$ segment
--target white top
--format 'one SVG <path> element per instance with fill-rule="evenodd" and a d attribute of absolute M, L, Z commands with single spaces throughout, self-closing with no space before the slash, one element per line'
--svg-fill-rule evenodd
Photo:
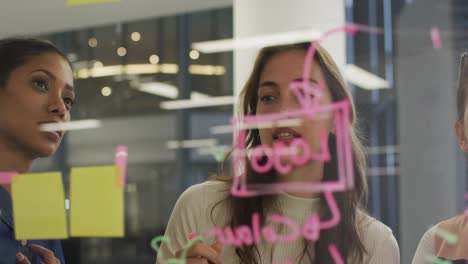
<path fill-rule="evenodd" d="M 435 255 L 434 248 L 434 240 L 437 229 L 437 225 L 435 225 L 425 232 L 419 243 L 413 259 L 411 264 L 434 264 L 433 257 Z"/>
<path fill-rule="evenodd" d="M 176 204 L 169 221 L 165 235 L 170 241 L 161 244 L 158 256 L 157 263 L 164 264 L 171 258 L 175 258 L 175 252 L 187 245 L 189 234 L 194 233 L 204 236 L 216 226 L 223 227 L 229 226 L 230 215 L 229 208 L 226 203 L 222 203 L 213 210 L 213 221 L 211 217 L 211 211 L 214 205 L 228 197 L 230 189 L 227 183 L 215 181 L 208 181 L 190 187 L 181 195 Z M 365 256 L 363 263 L 374 264 L 389 264 L 400 263 L 399 248 L 390 228 L 364 213 L 358 212 L 358 221 L 361 228 L 360 232 L 363 243 L 368 252 Z M 294 241 L 270 243 L 263 240 L 257 246 L 262 257 L 262 263 L 279 263 L 287 261 L 297 264 L 304 248 L 304 241 L 302 237 Z M 291 196 L 285 193 L 280 193 L 278 200 L 282 215 L 291 219 L 301 227 L 307 218 L 319 208 L 319 198 L 308 199 Z M 231 245 L 224 245 L 221 255 L 224 264 L 235 263 L 241 263 L 235 252 L 235 247 Z M 214 238 L 203 240 L 209 245 L 214 242 Z M 311 263 L 306 256 L 300 263 Z"/>

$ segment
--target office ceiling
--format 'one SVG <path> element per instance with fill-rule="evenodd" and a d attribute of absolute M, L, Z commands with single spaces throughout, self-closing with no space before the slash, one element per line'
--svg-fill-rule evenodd
<path fill-rule="evenodd" d="M 98 26 L 118 22 L 123 22 L 153 17 L 172 15 L 180 13 L 213 9 L 223 7 L 232 6 L 232 0 L 121 0 L 117 2 L 100 3 L 80 5 L 67 5 L 67 0 L 0 0 L 0 37 L 4 37 L 14 35 L 39 34 Z"/>

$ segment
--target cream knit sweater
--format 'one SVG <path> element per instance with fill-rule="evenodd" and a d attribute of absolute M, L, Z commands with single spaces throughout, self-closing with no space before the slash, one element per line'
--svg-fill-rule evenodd
<path fill-rule="evenodd" d="M 215 207 L 212 221 L 211 216 L 211 211 L 214 205 L 226 198 L 229 193 L 229 186 L 224 182 L 208 181 L 190 187 L 181 195 L 176 204 L 169 221 L 165 235 L 169 240 L 161 244 L 157 261 L 158 264 L 168 263 L 168 259 L 175 257 L 175 252 L 187 245 L 189 234 L 194 233 L 205 236 L 216 226 L 223 227 L 229 226 L 230 215 L 229 208 L 226 203 L 222 203 Z M 389 264 L 400 263 L 399 248 L 390 228 L 364 213 L 360 212 L 357 217 L 361 227 L 361 238 L 368 252 L 365 256 L 364 263 L 375 264 Z M 262 257 L 262 263 L 295 263 L 312 263 L 306 258 L 300 259 L 304 246 L 304 240 L 300 237 L 295 241 L 268 243 L 263 239 L 257 246 Z M 281 212 L 275 212 L 290 219 L 302 227 L 305 221 L 312 213 L 317 211 L 319 206 L 319 199 L 306 199 L 291 196 L 285 193 L 280 193 L 278 199 Z M 235 252 L 235 247 L 231 245 L 224 245 L 222 252 L 223 263 L 241 263 Z M 276 229 L 279 225 L 275 223 L 269 223 L 281 234 L 290 232 L 289 228 Z M 215 238 L 204 239 L 205 243 L 210 244 L 214 242 Z M 216 225 L 212 224 L 214 219 Z"/>

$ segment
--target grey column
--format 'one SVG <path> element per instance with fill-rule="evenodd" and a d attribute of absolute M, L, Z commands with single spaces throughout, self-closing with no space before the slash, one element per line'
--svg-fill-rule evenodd
<path fill-rule="evenodd" d="M 458 64 L 457 57 L 452 50 L 452 39 L 446 34 L 442 34 L 443 49 L 436 50 L 432 48 L 430 30 L 431 26 L 437 26 L 445 32 L 452 29 L 452 5 L 450 1 L 426 0 L 424 1 L 413 1 L 413 4 L 395 8 L 395 44 L 396 56 L 395 61 L 398 115 L 400 150 L 400 177 L 399 181 L 400 197 L 400 248 L 402 252 L 402 263 L 410 263 L 420 238 L 429 226 L 449 217 L 462 213 L 464 181 L 462 154 L 458 147 L 454 133 L 453 124 L 456 116 L 455 91 Z"/>
<path fill-rule="evenodd" d="M 190 23 L 188 14 L 182 14 L 177 17 L 178 39 L 178 62 L 179 70 L 177 78 L 178 88 L 178 99 L 190 99 L 191 81 L 191 77 L 189 71 L 190 33 Z M 188 150 L 183 148 L 178 148 L 176 156 L 176 171 L 178 179 L 180 183 L 179 188 L 183 191 L 189 186 L 190 168 L 191 164 Z M 183 109 L 177 111 L 177 128 L 176 135 L 178 141 L 189 140 L 190 130 L 189 110 Z"/>

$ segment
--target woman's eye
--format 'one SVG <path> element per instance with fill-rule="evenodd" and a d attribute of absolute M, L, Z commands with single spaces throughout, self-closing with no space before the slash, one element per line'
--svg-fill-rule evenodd
<path fill-rule="evenodd" d="M 46 80 L 40 79 L 35 79 L 37 80 L 33 80 L 32 84 L 33 84 L 35 88 L 37 88 L 41 90 L 47 90 L 48 88 L 48 82 Z"/>
<path fill-rule="evenodd" d="M 71 98 L 65 98 L 63 99 L 66 106 L 69 111 L 72 107 L 74 103 L 74 100 Z"/>
<path fill-rule="evenodd" d="M 265 96 L 260 96 L 260 101 L 266 103 L 268 103 L 274 100 L 274 96 L 268 95 L 263 95 Z"/>
<path fill-rule="evenodd" d="M 314 93 L 309 91 L 305 92 L 305 91 L 301 89 L 300 91 L 299 89 L 299 92 L 300 96 L 304 97 L 309 96 L 307 97 L 313 98 L 315 97 Z"/>

